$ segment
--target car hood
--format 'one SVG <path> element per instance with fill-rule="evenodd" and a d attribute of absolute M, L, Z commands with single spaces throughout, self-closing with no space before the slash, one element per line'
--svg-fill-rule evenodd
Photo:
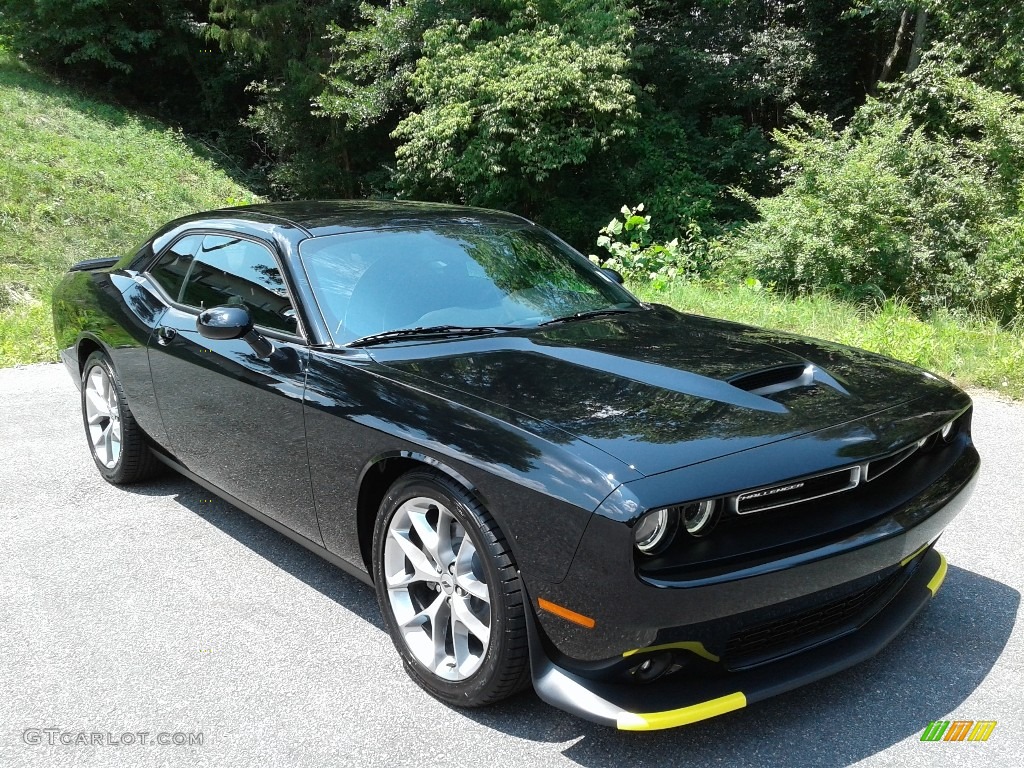
<path fill-rule="evenodd" d="M 919 369 L 853 348 L 677 312 L 664 306 L 643 311 L 591 319 L 487 337 L 374 348 L 371 355 L 378 363 L 445 387 L 450 398 L 479 409 L 482 400 L 549 424 L 569 439 L 583 439 L 644 475 L 655 474 L 857 419 L 952 386 Z"/>

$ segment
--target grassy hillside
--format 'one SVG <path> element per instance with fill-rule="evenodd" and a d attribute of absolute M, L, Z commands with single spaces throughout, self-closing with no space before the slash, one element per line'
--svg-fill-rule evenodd
<path fill-rule="evenodd" d="M 0 48 L 0 366 L 56 359 L 49 304 L 52 287 L 70 263 L 87 258 L 122 255 L 134 249 L 151 231 L 171 218 L 198 210 L 254 201 L 252 194 L 209 161 L 198 155 L 181 136 L 153 121 L 141 119 L 119 108 L 91 100 L 32 71 Z"/>

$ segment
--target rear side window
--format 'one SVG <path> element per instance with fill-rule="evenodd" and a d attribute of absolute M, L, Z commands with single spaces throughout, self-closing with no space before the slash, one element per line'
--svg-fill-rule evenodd
<path fill-rule="evenodd" d="M 245 306 L 251 314 L 254 324 L 287 333 L 299 335 L 296 314 L 277 261 L 268 249 L 255 242 L 231 236 L 206 235 L 187 237 L 177 243 L 162 256 L 150 273 L 176 302 L 199 309 L 228 305 Z"/>
<path fill-rule="evenodd" d="M 164 253 L 154 267 L 149 270 L 150 274 L 161 286 L 174 301 L 181 302 L 182 289 L 192 264 L 194 256 L 203 242 L 204 236 L 200 235 L 192 235 L 179 240 Z"/>

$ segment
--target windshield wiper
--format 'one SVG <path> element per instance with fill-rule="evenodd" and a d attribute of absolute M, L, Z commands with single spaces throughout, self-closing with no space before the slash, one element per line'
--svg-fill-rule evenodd
<path fill-rule="evenodd" d="M 364 347 L 399 340 L 407 340 L 421 338 L 451 338 L 463 336 L 485 335 L 508 330 L 522 330 L 511 326 L 469 326 L 440 325 L 397 329 L 369 335 L 355 340 L 345 346 L 350 347 Z"/>
<path fill-rule="evenodd" d="M 585 319 L 609 315 L 635 312 L 644 308 L 640 307 L 634 307 L 632 308 L 603 308 L 583 311 L 539 323 L 539 326 L 545 326 L 553 324 L 565 323 Z"/>

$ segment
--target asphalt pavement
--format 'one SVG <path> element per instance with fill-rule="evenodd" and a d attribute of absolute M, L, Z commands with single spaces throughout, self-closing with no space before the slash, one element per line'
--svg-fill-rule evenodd
<path fill-rule="evenodd" d="M 983 459 L 982 477 L 972 500 L 939 542 L 951 565 L 944 587 L 909 629 L 875 659 L 795 692 L 690 727 L 653 733 L 621 733 L 585 722 L 549 707 L 530 692 L 488 710 L 462 711 L 440 705 L 407 678 L 384 630 L 371 589 L 175 474 L 145 485 L 119 489 L 103 482 L 88 455 L 74 385 L 62 367 L 48 365 L 0 370 L 0 767 L 43 766 L 482 766 L 621 768 L 625 766 L 825 766 L 1024 766 L 1024 633 L 1018 621 L 1024 578 L 1024 406 L 977 393 L 974 434 Z M 997 721 L 987 742 L 921 742 L 921 732 L 933 720 Z"/>

